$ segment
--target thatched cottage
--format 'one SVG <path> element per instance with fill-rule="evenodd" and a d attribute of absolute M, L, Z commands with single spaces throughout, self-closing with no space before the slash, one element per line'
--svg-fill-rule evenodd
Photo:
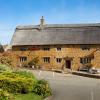
<path fill-rule="evenodd" d="M 40 25 L 21 26 L 16 27 L 15 32 L 12 38 L 11 43 L 12 47 L 12 51 L 17 54 L 16 59 L 17 64 L 21 64 L 21 63 L 29 61 L 30 58 L 31 60 L 33 56 L 35 56 L 39 57 L 39 65 L 46 69 L 60 69 L 67 68 L 71 69 L 76 70 L 81 66 L 88 63 L 91 63 L 93 67 L 100 67 L 100 49 L 99 51 L 100 45 L 100 25 L 99 23 L 91 24 L 45 24 L 43 16 L 40 21 Z"/>

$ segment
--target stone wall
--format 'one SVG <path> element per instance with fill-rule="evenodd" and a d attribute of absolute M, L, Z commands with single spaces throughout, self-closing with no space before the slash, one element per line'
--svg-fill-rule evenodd
<path fill-rule="evenodd" d="M 39 57 L 39 62 L 40 66 L 41 66 L 46 69 L 62 69 L 63 66 L 67 66 L 65 64 L 65 60 L 64 58 L 67 58 L 69 61 L 71 57 L 71 69 L 76 70 L 82 65 L 80 62 L 80 57 L 83 57 L 89 55 L 93 52 L 98 48 L 100 47 L 100 45 L 91 45 L 90 48 L 92 49 L 88 50 L 82 50 L 80 46 L 81 45 L 54 45 L 52 46 L 48 46 L 46 47 L 50 47 L 50 51 L 45 51 L 42 49 L 46 46 L 18 46 L 12 47 L 13 54 L 14 52 L 17 56 L 14 58 L 17 65 L 21 63 L 19 59 L 20 56 L 25 56 L 29 59 L 26 61 L 28 61 L 35 57 Z M 96 51 L 94 54 L 94 59 L 92 61 L 93 66 L 98 67 L 100 67 L 99 60 L 100 62 L 100 51 Z M 50 63 L 44 63 L 43 58 L 44 57 L 50 57 Z M 62 61 L 61 63 L 57 63 L 56 60 L 56 58 L 63 58 Z M 27 51 L 20 51 L 20 48 L 27 48 Z M 57 47 L 61 47 L 62 48 L 61 51 L 57 51 Z"/>

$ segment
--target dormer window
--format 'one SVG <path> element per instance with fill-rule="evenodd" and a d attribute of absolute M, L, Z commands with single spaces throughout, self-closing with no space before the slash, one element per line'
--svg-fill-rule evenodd
<path fill-rule="evenodd" d="M 20 51 L 26 51 L 27 49 L 22 47 L 21 49 L 20 47 Z"/>
<path fill-rule="evenodd" d="M 57 51 L 61 51 L 61 47 L 57 47 Z"/>
<path fill-rule="evenodd" d="M 81 48 L 83 50 L 90 50 L 90 46 L 88 45 L 82 45 Z"/>
<path fill-rule="evenodd" d="M 50 51 L 50 48 L 48 47 L 44 47 L 43 50 L 46 51 Z"/>

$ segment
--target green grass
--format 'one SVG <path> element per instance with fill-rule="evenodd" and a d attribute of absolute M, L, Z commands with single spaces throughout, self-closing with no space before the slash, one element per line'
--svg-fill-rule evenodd
<path fill-rule="evenodd" d="M 15 100 L 43 100 L 43 98 L 33 93 L 28 93 L 30 94 L 23 94 L 15 95 Z"/>

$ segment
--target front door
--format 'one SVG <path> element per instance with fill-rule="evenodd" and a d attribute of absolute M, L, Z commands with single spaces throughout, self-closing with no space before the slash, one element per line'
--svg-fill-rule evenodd
<path fill-rule="evenodd" d="M 71 61 L 70 60 L 66 60 L 66 68 L 71 69 Z"/>

